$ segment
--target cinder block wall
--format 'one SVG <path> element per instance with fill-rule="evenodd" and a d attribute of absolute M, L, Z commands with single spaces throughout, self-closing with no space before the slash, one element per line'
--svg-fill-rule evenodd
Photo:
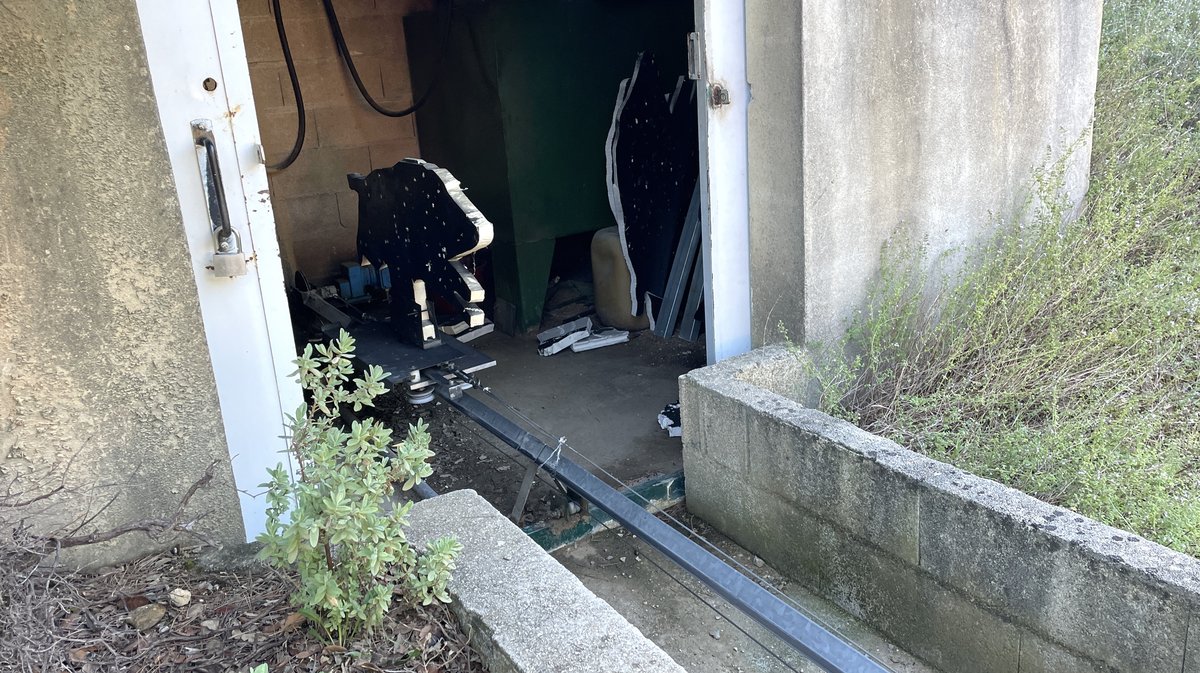
<path fill-rule="evenodd" d="M 795 357 L 780 346 L 772 346 L 695 371 L 680 379 L 688 508 L 754 553 L 886 634 L 890 639 L 946 673 L 1200 673 L 1200 560 L 913 452 L 793 401 L 794 387 L 803 379 Z"/>
<path fill-rule="evenodd" d="M 302 270 L 312 283 L 329 281 L 342 261 L 354 259 L 357 224 L 357 197 L 348 187 L 345 175 L 389 166 L 406 157 L 419 157 L 420 153 L 413 116 L 392 119 L 374 112 L 360 96 L 336 49 L 321 0 L 282 0 L 281 8 L 304 99 L 308 126 L 302 155 L 289 169 L 271 173 L 269 179 L 286 277 L 290 282 L 296 269 Z M 408 13 L 432 9 L 431 0 L 335 0 L 335 4 L 346 41 L 365 85 L 377 101 L 390 110 L 406 107 L 412 102 L 403 20 Z M 238 0 L 255 103 L 268 164 L 278 162 L 290 152 L 296 133 L 295 101 L 279 41 L 270 0 Z"/>

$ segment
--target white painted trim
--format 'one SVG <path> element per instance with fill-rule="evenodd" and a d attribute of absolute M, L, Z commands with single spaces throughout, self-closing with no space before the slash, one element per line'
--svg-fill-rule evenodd
<path fill-rule="evenodd" d="M 751 301 L 749 246 L 749 212 L 747 110 L 750 98 L 746 74 L 745 0 L 696 0 L 696 22 L 703 67 L 698 96 L 700 151 L 702 250 L 704 267 L 707 357 L 710 364 L 747 351 L 751 349 Z M 708 103 L 711 86 L 717 82 L 729 92 L 730 103 L 713 109 Z"/>
<path fill-rule="evenodd" d="M 303 401 L 299 387 L 290 377 L 295 351 L 264 167 L 258 159 L 259 137 L 236 0 L 178 3 L 138 0 L 138 9 L 158 110 L 182 213 L 235 481 L 239 491 L 243 520 L 249 540 L 264 529 L 265 499 L 253 495 L 267 478 L 266 469 L 286 460 L 284 413 L 293 413 Z M 209 269 L 213 243 L 190 127 L 193 119 L 210 119 L 225 179 L 224 186 L 232 225 L 241 237 L 249 262 L 246 277 L 217 279 Z M 218 88 L 210 94 L 201 85 L 206 76 L 218 80 Z"/>

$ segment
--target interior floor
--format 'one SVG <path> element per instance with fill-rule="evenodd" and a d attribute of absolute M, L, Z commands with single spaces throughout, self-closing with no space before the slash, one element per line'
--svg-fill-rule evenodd
<path fill-rule="evenodd" d="M 629 342 L 577 354 L 568 350 L 546 358 L 538 354 L 535 336 L 486 335 L 469 344 L 497 360 L 497 366 L 477 372 L 478 379 L 491 393 L 471 392 L 536 433 L 540 430 L 523 421 L 522 415 L 538 425 L 547 444 L 562 436 L 578 454 L 566 451 L 566 455 L 615 487 L 682 470 L 682 442 L 659 427 L 656 417 L 665 405 L 678 400 L 678 376 L 705 364 L 704 344 L 657 337 L 646 331 L 631 333 Z M 527 463 L 517 452 L 441 400 L 413 406 L 398 389 L 378 401 L 375 415 L 398 431 L 422 418 L 431 428 L 434 472 L 427 482 L 437 492 L 472 488 L 506 515 L 513 511 Z M 529 524 L 564 518 L 568 501 L 538 474 L 519 522 Z M 513 408 L 506 410 L 491 394 Z"/>
<path fill-rule="evenodd" d="M 567 350 L 546 358 L 538 354 L 535 336 L 511 336 L 494 333 L 471 343 L 497 361 L 496 367 L 479 372 L 479 378 L 492 392 L 553 435 L 566 438 L 567 444 L 625 483 L 682 470 L 681 439 L 668 437 L 656 418 L 666 404 L 679 401 L 678 377 L 705 364 L 704 346 L 677 339 L 663 339 L 646 332 L 631 333 L 629 342 L 579 354 Z M 575 455 L 576 462 L 587 463 Z"/>

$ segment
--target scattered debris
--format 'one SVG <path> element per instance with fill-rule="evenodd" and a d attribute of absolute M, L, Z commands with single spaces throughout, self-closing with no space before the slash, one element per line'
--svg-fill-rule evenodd
<path fill-rule="evenodd" d="M 168 596 L 168 599 L 171 604 L 176 607 L 181 608 L 188 605 L 192 598 L 191 592 L 182 588 L 177 588 L 172 590 Z"/>
<path fill-rule="evenodd" d="M 538 334 L 539 352 L 542 356 L 551 356 L 568 348 L 577 353 L 596 349 L 629 341 L 629 332 L 612 328 L 595 329 L 590 317 L 583 317 L 544 331 Z"/>
<path fill-rule="evenodd" d="M 667 431 L 670 437 L 682 437 L 682 430 L 680 412 L 680 404 L 677 402 L 668 404 L 665 406 L 658 416 L 658 422 L 661 428 Z"/>
<path fill-rule="evenodd" d="M 577 342 L 591 335 L 592 325 L 590 318 L 581 318 L 538 334 L 539 352 L 542 356 L 551 356 L 568 348 Z"/>
<path fill-rule="evenodd" d="M 155 626 L 162 620 L 166 613 L 166 607 L 159 603 L 150 603 L 137 608 L 131 611 L 126 620 L 130 625 L 140 631 L 147 631 Z"/>
<path fill-rule="evenodd" d="M 710 631 L 710 636 L 719 641 L 721 637 L 721 633 L 720 629 L 714 629 Z"/>
<path fill-rule="evenodd" d="M 582 352 L 596 349 L 629 341 L 629 332 L 612 328 L 608 328 L 593 332 L 593 333 L 577 341 L 570 346 L 572 352 Z"/>

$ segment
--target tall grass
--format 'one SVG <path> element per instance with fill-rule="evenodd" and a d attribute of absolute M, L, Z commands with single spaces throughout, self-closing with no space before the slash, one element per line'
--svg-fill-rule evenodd
<path fill-rule="evenodd" d="M 989 244 L 969 253 L 975 261 L 931 295 L 920 246 L 885 250 L 884 269 L 866 311 L 850 325 L 843 343 L 806 354 L 821 384 L 823 409 L 917 450 L 1188 553 L 1200 556 L 1200 36 L 1200 1 L 1106 2 L 1093 140 L 1091 185 L 1081 215 L 1070 220 L 1061 191 L 1061 163 L 1039 174 L 1030 212 Z"/>

